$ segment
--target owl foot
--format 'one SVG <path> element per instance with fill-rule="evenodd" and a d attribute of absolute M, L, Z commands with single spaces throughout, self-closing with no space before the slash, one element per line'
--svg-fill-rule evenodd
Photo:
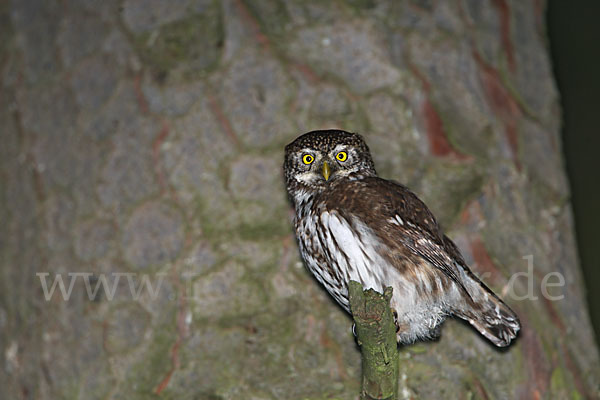
<path fill-rule="evenodd" d="M 392 308 L 393 318 L 394 316 L 394 323 L 396 328 L 396 332 L 397 334 L 400 330 L 400 327 L 398 321 L 398 314 L 396 310 Z"/>

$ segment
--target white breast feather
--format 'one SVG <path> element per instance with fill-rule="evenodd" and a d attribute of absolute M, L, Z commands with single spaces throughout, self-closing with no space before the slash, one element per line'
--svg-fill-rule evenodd
<path fill-rule="evenodd" d="M 442 299 L 423 298 L 418 296 L 414 283 L 406 280 L 394 266 L 390 265 L 379 253 L 387 251 L 371 229 L 360 222 L 355 220 L 352 225 L 344 218 L 334 212 L 323 212 L 320 217 L 324 230 L 323 235 L 333 257 L 342 271 L 346 280 L 352 280 L 360 282 L 365 289 L 374 289 L 382 294 L 384 287 L 393 286 L 393 297 L 390 304 L 398 313 L 400 321 L 406 322 L 409 327 L 407 331 L 402 332 L 402 341 L 410 342 L 420 338 L 427 337 L 432 329 L 443 321 L 445 317 L 445 312 Z M 399 218 L 393 220 L 395 226 L 406 222 Z M 421 281 L 430 284 L 424 275 Z M 436 284 L 441 287 L 441 281 L 437 277 Z M 347 309 L 347 300 L 344 298 L 343 304 Z M 348 265 L 347 259 L 351 260 L 352 265 Z"/>
<path fill-rule="evenodd" d="M 321 216 L 321 222 L 331 232 L 342 252 L 346 254 L 353 263 L 353 265 L 347 265 L 347 259 L 338 251 L 332 251 L 332 254 L 336 254 L 336 259 L 339 265 L 348 272 L 350 280 L 354 280 L 362 283 L 365 289 L 374 289 L 382 293 L 383 289 L 376 279 L 372 271 L 377 265 L 381 266 L 385 265 L 385 261 L 378 255 L 372 242 L 374 238 L 372 235 L 363 231 L 361 240 L 346 220 L 335 213 L 324 212 Z M 327 242 L 331 249 L 335 249 L 332 238 Z"/>

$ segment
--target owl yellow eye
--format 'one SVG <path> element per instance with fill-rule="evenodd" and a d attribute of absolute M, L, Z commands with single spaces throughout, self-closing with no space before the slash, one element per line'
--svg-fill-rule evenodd
<path fill-rule="evenodd" d="M 338 153 L 337 152 L 336 159 L 339 161 L 343 162 L 347 160 L 347 153 L 342 151 Z"/>
<path fill-rule="evenodd" d="M 311 164 L 314 160 L 314 158 L 313 156 L 309 154 L 305 154 L 302 158 L 303 162 L 307 165 Z"/>

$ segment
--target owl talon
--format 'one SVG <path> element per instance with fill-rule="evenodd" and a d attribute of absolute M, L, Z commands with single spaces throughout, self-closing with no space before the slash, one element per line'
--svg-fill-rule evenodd
<path fill-rule="evenodd" d="M 400 327 L 398 321 L 398 314 L 396 310 L 392 308 L 393 318 L 394 316 L 394 323 L 396 328 L 396 332 L 397 334 L 400 330 Z"/>
<path fill-rule="evenodd" d="M 356 329 L 356 325 L 354 322 L 352 325 L 352 332 L 355 338 L 357 337 Z"/>

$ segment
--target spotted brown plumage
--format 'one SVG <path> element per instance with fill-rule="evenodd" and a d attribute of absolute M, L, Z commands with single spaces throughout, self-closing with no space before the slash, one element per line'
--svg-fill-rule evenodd
<path fill-rule="evenodd" d="M 339 130 L 307 132 L 288 145 L 285 150 L 284 172 L 288 193 L 296 211 L 295 228 L 301 254 L 308 268 L 338 303 L 348 311 L 347 285 L 350 280 L 357 280 L 366 288 L 372 288 L 382 293 L 387 285 L 394 288 L 391 304 L 396 314 L 398 342 L 404 344 L 436 336 L 443 321 L 450 315 L 465 319 L 483 335 L 498 346 L 506 346 L 515 338 L 520 327 L 517 315 L 470 271 L 456 246 L 441 230 L 433 214 L 417 196 L 401 184 L 378 177 L 368 147 L 360 135 Z"/>

